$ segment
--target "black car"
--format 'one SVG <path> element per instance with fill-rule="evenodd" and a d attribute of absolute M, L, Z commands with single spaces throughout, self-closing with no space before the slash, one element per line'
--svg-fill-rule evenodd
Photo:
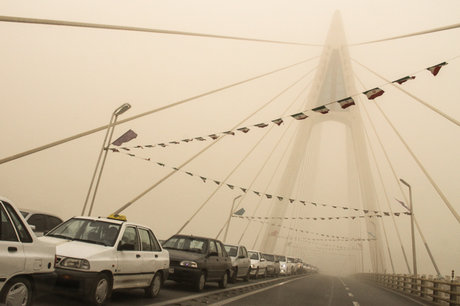
<path fill-rule="evenodd" d="M 218 282 L 220 288 L 225 288 L 232 268 L 231 260 L 226 251 L 221 241 L 215 239 L 185 235 L 174 235 L 163 244 L 163 247 L 169 251 L 170 260 L 169 279 L 180 282 L 191 283 L 197 291 L 201 291 L 204 287 L 205 283 L 210 281 L 214 281 Z"/>

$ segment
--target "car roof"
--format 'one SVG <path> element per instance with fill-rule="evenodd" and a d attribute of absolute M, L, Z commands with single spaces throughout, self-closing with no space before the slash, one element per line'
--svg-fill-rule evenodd
<path fill-rule="evenodd" d="M 186 237 L 199 239 L 206 240 L 221 241 L 213 238 L 198 236 L 192 235 L 180 234 L 176 234 L 168 238 L 168 240 L 173 237 Z"/>
<path fill-rule="evenodd" d="M 123 221 L 115 219 L 102 217 L 98 217 L 82 216 L 75 216 L 71 218 L 74 218 L 91 220 L 108 222 L 117 224 L 121 224 L 125 223 L 128 225 L 138 226 L 151 229 L 150 228 L 150 227 L 143 225 L 126 221 Z"/>
<path fill-rule="evenodd" d="M 62 218 L 54 214 L 42 211 L 30 209 L 18 208 L 18 210 L 22 212 L 26 212 L 32 214 L 41 214 L 51 216 L 58 218 L 62 220 Z"/>

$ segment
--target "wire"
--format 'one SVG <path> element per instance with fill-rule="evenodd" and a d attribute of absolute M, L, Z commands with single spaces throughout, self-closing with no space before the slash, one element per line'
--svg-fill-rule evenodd
<path fill-rule="evenodd" d="M 374 43 L 393 40 L 410 37 L 421 35 L 428 34 L 436 32 L 448 30 L 455 29 L 460 27 L 460 23 L 459 23 L 451 25 L 423 31 L 402 35 L 391 37 L 383 39 L 376 40 L 359 43 L 351 44 L 348 46 L 357 46 Z"/>
<path fill-rule="evenodd" d="M 29 18 L 10 16 L 0 16 L 0 21 L 4 22 L 19 23 L 34 24 L 58 26 L 76 27 L 98 29 L 127 31 L 142 32 L 162 34 L 201 37 L 223 39 L 245 41 L 268 43 L 278 44 L 293 45 L 316 47 L 321 47 L 323 45 L 306 43 L 271 40 L 252 38 L 232 36 L 210 34 L 190 32 L 158 29 L 141 27 L 123 26 L 117 25 L 103 24 L 79 22 L 47 19 Z"/>

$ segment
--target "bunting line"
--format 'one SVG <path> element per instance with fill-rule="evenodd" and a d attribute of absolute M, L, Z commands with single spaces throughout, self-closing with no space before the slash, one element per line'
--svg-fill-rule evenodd
<path fill-rule="evenodd" d="M 320 233 L 312 232 L 282 225 L 260 220 L 254 220 L 254 221 L 265 224 L 276 226 L 282 228 L 291 230 L 296 232 L 300 232 L 306 234 L 312 234 L 323 237 L 327 237 L 325 238 L 312 238 L 309 240 L 317 240 L 326 241 L 323 239 L 336 239 L 334 240 L 326 240 L 329 241 L 364 241 L 377 240 L 374 238 L 356 238 L 341 236 L 331 235 Z M 277 235 L 280 233 L 276 230 L 271 233 L 270 232 L 270 236 L 274 236 L 281 237 Z M 293 239 L 297 237 L 292 238 Z"/>
<path fill-rule="evenodd" d="M 240 191 L 244 193 L 252 192 L 254 194 L 260 197 L 264 197 L 267 199 L 277 199 L 279 202 L 288 201 L 289 204 L 298 203 L 302 204 L 305 206 L 308 204 L 317 207 L 328 207 L 336 209 L 351 210 L 358 212 L 362 212 L 366 214 L 371 213 L 378 214 L 386 216 L 390 216 L 391 212 L 372 210 L 355 208 L 346 206 L 335 205 L 325 204 L 323 203 L 296 199 L 284 196 L 264 193 L 259 191 L 247 188 L 232 184 L 226 183 L 224 184 L 231 190 Z M 158 166 L 174 170 L 175 171 L 181 172 L 187 176 L 192 177 L 196 177 L 200 179 L 203 183 L 213 183 L 217 185 L 223 184 L 221 180 L 214 179 L 183 170 L 176 167 L 172 167 L 164 163 L 152 161 L 151 158 L 140 157 L 130 152 L 124 152 L 120 150 L 129 150 L 122 148 L 110 148 L 106 149 L 114 153 L 119 153 L 135 158 L 150 162 L 157 166 Z M 394 215 L 399 216 L 400 213 L 394 213 Z"/>
<path fill-rule="evenodd" d="M 320 221 L 331 220 L 346 219 L 350 219 L 354 220 L 356 219 L 371 218 L 375 217 L 376 218 L 381 218 L 385 216 L 392 216 L 389 212 L 388 214 L 371 214 L 352 216 L 341 216 L 319 217 L 275 217 L 247 216 L 242 216 L 233 214 L 232 217 L 250 220 L 256 220 L 254 219 L 265 220 L 273 219 L 284 220 L 309 220 Z M 410 215 L 410 212 L 394 212 L 393 215 L 395 216 L 406 215 Z"/>
<path fill-rule="evenodd" d="M 292 118 L 296 120 L 303 120 L 309 118 L 310 114 L 311 113 L 305 114 L 307 112 L 324 115 L 329 113 L 330 109 L 328 106 L 337 103 L 342 109 L 346 109 L 351 106 L 355 105 L 354 97 L 364 93 L 369 100 L 373 100 L 383 95 L 385 92 L 381 87 L 395 83 L 401 85 L 416 78 L 415 75 L 420 73 L 426 70 L 430 72 L 433 76 L 437 76 L 442 67 L 446 66 L 448 63 L 445 61 L 438 64 L 423 69 L 404 77 L 399 78 L 393 81 L 384 83 L 374 88 L 365 91 L 361 93 L 357 93 L 346 98 L 326 103 L 326 104 L 294 114 L 279 117 L 268 121 L 242 127 L 231 130 L 217 132 L 209 134 L 190 138 L 180 139 L 159 143 L 153 144 L 138 145 L 130 147 L 119 147 L 122 149 L 127 150 L 160 147 L 164 148 L 168 146 L 189 143 L 193 141 L 200 142 L 210 140 L 216 140 L 225 135 L 233 135 L 231 136 L 247 134 L 252 129 L 260 129 L 274 124 L 281 127 L 285 120 Z M 455 60 L 458 57 L 455 57 L 449 60 Z"/>

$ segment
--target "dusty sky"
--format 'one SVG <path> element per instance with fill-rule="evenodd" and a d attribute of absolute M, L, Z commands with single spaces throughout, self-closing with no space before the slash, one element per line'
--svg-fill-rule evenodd
<path fill-rule="evenodd" d="M 0 81 L 2 85 L 0 121 L 1 158 L 106 124 L 113 110 L 128 101 L 133 106 L 121 119 L 320 55 L 322 47 L 296 46 L 171 35 L 7 23 L 0 22 Z M 0 15 L 112 24 L 318 44 L 324 42 L 333 13 L 340 10 L 349 44 L 394 36 L 459 23 L 460 3 L 456 1 L 266 1 L 1 1 Z M 2 194 L 20 207 L 52 212 L 64 218 L 80 214 L 93 169 L 104 136 L 101 132 L 0 166 Z M 164 142 L 205 135 L 228 130 L 318 65 L 318 59 L 288 70 L 118 126 L 115 136 L 131 128 L 140 135 L 129 146 Z M 460 56 L 460 29 L 350 48 L 351 57 L 391 80 L 417 72 L 416 79 L 404 85 L 404 89 L 457 120 L 460 116 L 457 89 L 459 82 L 460 58 L 454 59 L 435 78 L 423 68 Z M 385 93 L 377 101 L 457 211 L 460 212 L 460 128 L 387 84 Z M 399 176 L 411 183 L 417 217 L 442 273 L 449 274 L 452 269 L 460 272 L 460 227 L 373 103 L 361 98 Z M 343 152 L 345 132 L 342 125 L 327 121 L 315 137 L 321 146 L 316 156 L 309 148 L 293 197 L 359 208 L 361 204 L 348 198 Z M 130 220 L 150 226 L 160 238 L 166 238 L 175 232 L 215 189 L 215 185 L 178 173 L 123 212 Z M 109 154 L 96 203 L 95 214 L 105 216 L 132 199 L 169 172 L 151 163 L 119 154 Z M 282 172 L 276 168 L 290 142 L 297 123 L 287 122 L 281 127 L 274 127 L 257 148 L 228 180 L 236 186 L 250 186 L 265 161 L 264 169 L 254 182 L 253 189 L 275 193 Z M 266 132 L 267 128 L 236 137 L 227 137 L 186 167 L 186 171 L 222 181 Z M 288 251 L 330 272 L 351 272 L 360 265 L 359 252 L 336 249 L 357 247 L 353 244 L 309 240 L 295 243 Z M 215 236 L 226 219 L 233 199 L 239 192 L 222 187 L 183 232 Z M 306 95 L 305 88 L 314 77 L 312 73 L 244 124 L 251 125 L 301 111 Z M 193 143 L 166 148 L 145 149 L 137 154 L 176 167 L 211 142 Z M 393 210 L 403 211 L 393 198 L 403 199 L 366 116 L 365 121 Z M 297 228 L 325 234 L 365 237 L 364 227 L 341 221 L 324 224 L 293 222 Z M 392 221 L 384 219 L 397 272 L 407 272 Z M 386 83 L 358 65 L 353 65 L 358 92 Z M 333 209 L 292 206 L 287 213 L 302 216 L 333 216 L 344 214 Z M 419 272 L 435 273 L 417 235 Z M 315 194 L 304 194 L 303 180 L 313 165 L 317 168 Z M 409 219 L 400 217 L 398 221 L 406 251 L 411 258 Z M 235 219 L 230 228 L 228 242 L 237 243 L 246 222 Z M 251 248 L 260 226 L 253 223 L 242 241 Z M 259 198 L 249 194 L 241 204 L 251 215 Z M 382 208 L 387 205 L 376 171 L 375 178 Z M 273 201 L 265 201 L 256 215 L 265 215 Z M 369 259 L 365 251 L 364 266 L 369 270 Z M 299 235 L 298 238 L 319 238 L 314 235 Z"/>

